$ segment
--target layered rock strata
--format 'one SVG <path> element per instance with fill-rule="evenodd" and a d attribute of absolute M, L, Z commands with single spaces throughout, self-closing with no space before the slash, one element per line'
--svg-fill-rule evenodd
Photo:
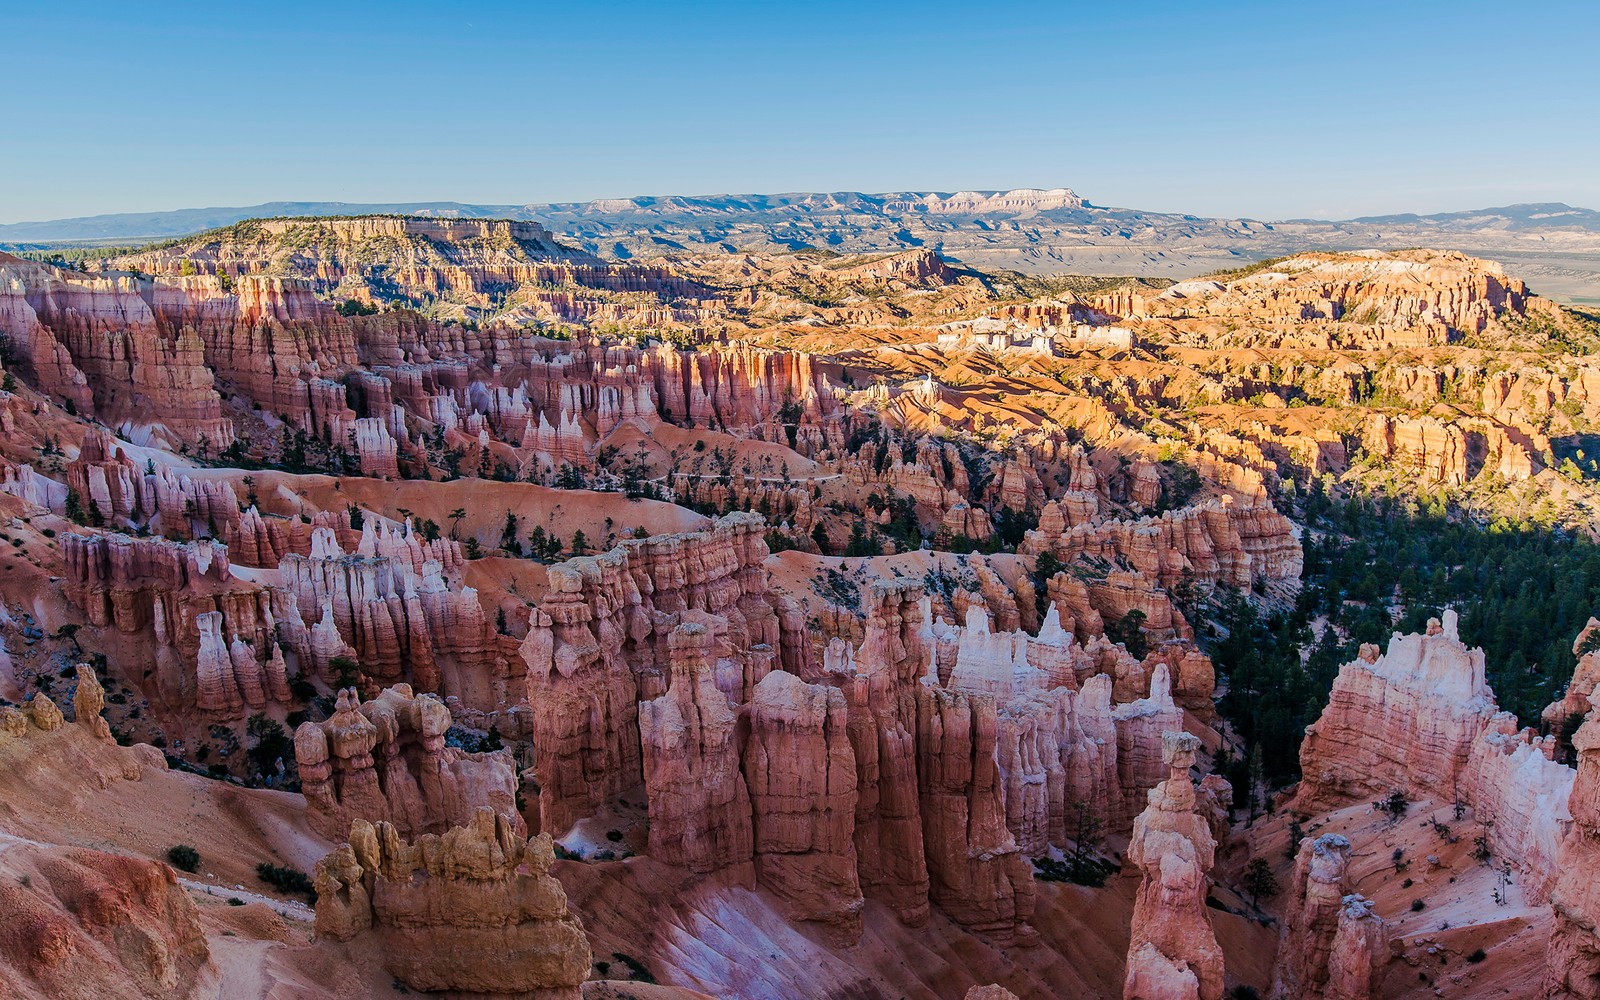
<path fill-rule="evenodd" d="M 519 778 L 508 751 L 473 754 L 445 745 L 445 734 L 452 722 L 445 704 L 428 694 L 414 695 L 407 685 L 398 685 L 362 704 L 353 688 L 339 692 L 334 714 L 322 722 L 303 722 L 294 734 L 295 754 L 306 802 L 307 824 L 333 841 L 348 836 L 353 822 L 386 822 L 406 836 L 440 832 L 469 821 L 479 809 L 487 809 L 520 834 L 524 828 L 516 803 Z"/>
<path fill-rule="evenodd" d="M 1149 793 L 1149 806 L 1137 817 L 1126 857 L 1128 864 L 1142 873 L 1134 910 L 1124 990 L 1125 1000 L 1176 1000 L 1180 998 L 1220 1000 L 1223 993 L 1223 959 L 1205 902 L 1209 886 L 1209 871 L 1214 861 L 1215 844 L 1205 819 L 1195 812 L 1195 787 L 1189 774 L 1201 742 L 1187 733 L 1169 732 L 1163 737 L 1163 760 L 1170 769 L 1170 776 Z"/>
<path fill-rule="evenodd" d="M 791 674 L 779 671 L 769 674 L 757 685 L 748 709 L 750 739 L 742 763 L 752 806 L 757 874 L 762 884 L 784 901 L 793 918 L 823 923 L 839 941 L 853 942 L 861 937 L 863 900 L 853 834 L 858 795 L 856 759 L 848 735 L 848 708 L 844 693 L 836 688 L 807 684 Z"/>
<path fill-rule="evenodd" d="M 719 676 L 724 659 L 738 678 L 728 682 L 740 702 L 778 660 L 779 619 L 765 596 L 763 521 L 758 515 L 732 514 L 719 520 L 714 530 L 630 541 L 602 555 L 572 559 L 549 569 L 549 592 L 531 615 L 527 637 L 521 643 L 540 784 L 541 829 L 562 830 L 603 802 L 644 779 L 637 703 L 668 690 L 660 665 L 671 664 L 670 637 L 677 626 L 698 615 L 722 636 L 705 656 L 715 652 Z"/>
<path fill-rule="evenodd" d="M 1550 898 L 1555 920 L 1546 959 L 1541 995 L 1552 1000 L 1593 1000 L 1600 997 L 1600 882 L 1595 876 L 1600 870 L 1600 715 L 1592 709 L 1572 739 L 1579 763 L 1568 800 L 1572 827 L 1562 849 L 1561 870 Z"/>
<path fill-rule="evenodd" d="M 1273 995 L 1284 1000 L 1370 1000 L 1376 996 L 1382 970 L 1390 960 L 1388 928 L 1364 897 L 1353 893 L 1349 874 L 1350 842 L 1338 834 L 1303 839 L 1297 855 L 1274 976 Z"/>
<path fill-rule="evenodd" d="M 1375 646 L 1363 645 L 1359 659 L 1341 668 L 1321 718 L 1309 728 L 1301 749 L 1302 780 L 1299 803 L 1309 811 L 1352 800 L 1380 798 L 1398 790 L 1411 797 L 1452 801 L 1464 792 L 1463 778 L 1475 744 L 1497 711 L 1486 680 L 1483 651 L 1466 647 L 1458 638 L 1456 613 L 1446 609 L 1441 620 L 1430 621 L 1426 635 L 1395 635 L 1382 656 Z"/>
<path fill-rule="evenodd" d="M 354 823 L 347 842 L 319 862 L 315 871 L 317 936 L 343 942 L 368 934 L 375 940 L 387 971 L 410 989 L 482 996 L 511 996 L 532 1000 L 577 1000 L 590 971 L 591 952 L 580 921 L 568 909 L 565 891 L 549 872 L 555 856 L 548 834 L 526 841 L 504 817 L 482 808 L 464 825 L 408 843 L 390 823 Z"/>
<path fill-rule="evenodd" d="M 1086 556 L 1129 567 L 1168 588 L 1187 580 L 1246 588 L 1257 582 L 1286 581 L 1299 578 L 1303 554 L 1290 521 L 1267 505 L 1241 503 L 1226 499 L 1135 521 L 1110 520 L 1078 525 L 1056 532 L 1046 528 L 1067 523 L 1065 517 L 1047 509 L 1039 530 L 1028 533 L 1022 548 L 1029 553 L 1050 552 L 1065 563 Z"/>
<path fill-rule="evenodd" d="M 725 695 L 715 686 L 713 636 L 704 625 L 689 623 L 677 626 L 668 636 L 671 682 L 666 694 L 639 704 L 639 730 L 643 756 L 644 780 L 649 802 L 651 857 L 702 872 L 748 867 L 752 854 L 752 800 L 740 762 L 736 716 Z"/>

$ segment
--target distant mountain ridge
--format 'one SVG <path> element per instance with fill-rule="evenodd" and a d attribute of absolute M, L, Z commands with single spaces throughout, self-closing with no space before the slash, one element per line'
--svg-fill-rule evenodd
<path fill-rule="evenodd" d="M 1478 210 L 1424 215 L 1407 214 L 1361 217 L 1349 221 L 1366 224 L 1424 223 L 1450 224 L 1455 223 L 1467 223 L 1481 225 L 1492 220 L 1503 220 L 1509 228 L 1579 228 L 1600 233 L 1600 211 L 1575 207 L 1561 203 L 1526 203 Z"/>
<path fill-rule="evenodd" d="M 275 202 L 255 206 L 122 214 L 0 225 L 0 246 L 23 250 L 66 244 L 129 245 L 190 235 L 261 217 L 399 215 L 447 218 L 489 218 L 536 222 L 548 228 L 562 243 L 606 259 L 620 260 L 689 254 L 800 251 L 885 254 L 927 248 L 968 266 L 1043 274 L 1062 273 L 1183 278 L 1270 257 L 1312 250 L 1397 249 L 1422 246 L 1465 251 L 1511 264 L 1542 293 L 1575 302 L 1600 303 L 1600 212 L 1559 203 L 1524 204 L 1450 213 L 1372 216 L 1342 221 L 1225 219 L 1095 206 L 1067 187 L 997 191 L 860 193 L 852 192 L 639 197 L 550 204 L 498 205 L 446 201 L 401 203 Z"/>
<path fill-rule="evenodd" d="M 244 207 L 216 207 L 141 213 L 122 213 L 0 225 L 0 243 L 92 241 L 127 239 L 151 239 L 186 235 L 233 224 L 251 218 L 382 215 L 501 218 L 544 222 L 557 217 L 621 215 L 783 213 L 807 214 L 832 211 L 877 212 L 887 215 L 915 212 L 939 215 L 968 214 L 998 214 L 1081 208 L 1084 201 L 1069 188 L 996 191 L 860 193 L 796 193 L 763 195 L 647 196 L 579 202 L 511 205 L 473 204 L 449 201 L 389 203 L 301 202 L 279 201 Z"/>

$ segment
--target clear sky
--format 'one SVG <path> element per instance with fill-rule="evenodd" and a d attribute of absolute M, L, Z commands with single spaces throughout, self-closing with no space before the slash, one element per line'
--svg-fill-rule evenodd
<path fill-rule="evenodd" d="M 1256 218 L 1445 211 L 1525 201 L 1561 201 L 1600 209 L 1600 3 L 1357 2 L 1099 3 L 636 2 L 372 3 L 90 3 L 0 4 L 0 61 L 6 122 L 0 134 L 0 222 L 288 200 L 538 202 L 675 193 L 936 190 L 1071 186 L 1094 204 Z"/>

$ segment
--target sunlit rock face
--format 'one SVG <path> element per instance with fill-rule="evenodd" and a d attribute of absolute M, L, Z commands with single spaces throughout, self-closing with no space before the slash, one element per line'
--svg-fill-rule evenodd
<path fill-rule="evenodd" d="M 1195 811 L 1196 795 L 1190 772 L 1201 743 L 1188 733 L 1168 732 L 1163 735 L 1163 762 L 1169 769 L 1169 777 L 1149 792 L 1147 808 L 1137 817 L 1125 862 L 1140 871 L 1141 879 L 1133 917 L 1124 990 L 1124 1000 L 1177 1000 L 1181 998 L 1220 1000 L 1223 994 L 1223 959 L 1206 905 L 1210 870 L 1215 859 L 1215 845 L 1207 821 Z"/>
<path fill-rule="evenodd" d="M 1382 797 L 1397 789 L 1410 797 L 1452 801 L 1463 792 L 1463 779 L 1476 742 L 1498 710 L 1486 681 L 1483 651 L 1466 647 L 1458 638 L 1455 612 L 1446 610 L 1442 621 L 1431 621 L 1426 634 L 1395 635 L 1382 656 L 1374 645 L 1363 646 L 1359 658 L 1341 668 L 1322 716 L 1308 731 L 1301 750 L 1302 780 L 1300 807 L 1314 812 L 1334 804 Z"/>

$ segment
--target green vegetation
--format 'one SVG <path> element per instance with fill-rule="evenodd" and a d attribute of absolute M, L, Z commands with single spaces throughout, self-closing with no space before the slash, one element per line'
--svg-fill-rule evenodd
<path fill-rule="evenodd" d="M 312 881 L 304 872 L 291 867 L 273 865 L 267 862 L 260 862 L 255 869 L 257 877 L 281 893 L 288 894 L 304 894 L 313 903 L 316 898 L 316 894 Z"/>
<path fill-rule="evenodd" d="M 258 712 L 248 718 L 247 732 L 250 739 L 249 758 L 256 775 L 266 777 L 275 775 L 279 761 L 288 762 L 294 759 L 293 742 L 282 724 Z"/>
<path fill-rule="evenodd" d="M 1239 802 L 1246 802 L 1253 781 L 1276 787 L 1298 778 L 1298 753 L 1305 726 L 1317 720 L 1340 665 L 1354 659 L 1362 642 L 1386 646 L 1392 632 L 1419 632 L 1446 607 L 1458 611 L 1462 641 L 1485 649 L 1488 678 L 1500 705 L 1531 725 L 1572 675 L 1571 645 L 1590 615 L 1600 608 L 1600 548 L 1584 536 L 1497 519 L 1483 525 L 1448 510 L 1441 501 L 1374 496 L 1335 500 L 1313 487 L 1305 501 L 1305 562 L 1301 592 L 1293 607 L 1279 607 L 1227 593 L 1216 608 L 1189 608 L 1191 620 L 1205 622 L 1201 637 L 1227 684 L 1219 706 L 1248 748 L 1227 770 Z M 1259 775 L 1252 774 L 1251 759 L 1260 759 Z M 1311 648 L 1303 665 L 1300 652 Z"/>
<path fill-rule="evenodd" d="M 1252 905 L 1259 905 L 1259 901 L 1275 896 L 1282 890 L 1272 870 L 1270 862 L 1266 858 L 1257 856 L 1249 862 L 1244 875 L 1244 888 L 1250 894 Z"/>
<path fill-rule="evenodd" d="M 1202 277 L 1224 282 L 1231 282 L 1258 273 L 1268 270 L 1290 259 L 1290 256 L 1279 256 L 1262 259 L 1233 269 L 1223 269 L 1208 273 Z"/>
<path fill-rule="evenodd" d="M 169 848 L 166 853 L 166 859 L 171 866 L 186 873 L 193 873 L 197 871 L 200 861 L 199 851 L 191 845 L 181 844 Z"/>
<path fill-rule="evenodd" d="M 346 317 L 375 315 L 378 311 L 377 306 L 363 303 L 354 299 L 347 299 L 336 307 L 337 314 Z"/>

